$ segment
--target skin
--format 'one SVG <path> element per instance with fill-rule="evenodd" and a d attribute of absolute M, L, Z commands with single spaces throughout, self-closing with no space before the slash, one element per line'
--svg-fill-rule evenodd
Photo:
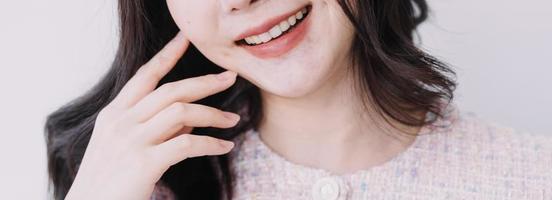
<path fill-rule="evenodd" d="M 175 22 L 190 41 L 209 59 L 223 68 L 234 71 L 260 88 L 263 102 L 264 116 L 259 128 L 260 135 L 264 142 L 276 152 L 291 161 L 308 166 L 325 169 L 335 173 L 346 173 L 366 168 L 383 163 L 401 151 L 412 142 L 413 138 L 402 137 L 398 140 L 382 133 L 369 119 L 381 121 L 373 110 L 362 111 L 359 94 L 353 90 L 353 74 L 346 69 L 352 68 L 349 49 L 354 35 L 354 29 L 336 0 L 281 0 L 275 1 L 225 0 L 215 1 L 167 0 L 169 10 Z M 271 18 L 311 4 L 311 25 L 305 38 L 301 43 L 289 52 L 277 58 L 263 59 L 254 56 L 241 47 L 235 44 L 236 37 L 248 29 L 259 25 Z M 416 133 L 420 129 L 408 127 L 392 122 L 407 132 Z M 318 149 L 327 149 L 327 153 L 320 153 Z M 398 135 L 397 131 L 391 131 L 391 135 Z"/>
<path fill-rule="evenodd" d="M 240 116 L 214 108 L 190 103 L 227 89 L 234 83 L 238 74 L 261 88 L 264 115 L 259 130 L 262 140 L 276 152 L 293 162 L 338 173 L 347 173 L 381 164 L 407 148 L 414 138 L 395 138 L 383 133 L 367 120 L 375 115 L 372 109 L 362 110 L 359 96 L 353 89 L 353 75 L 347 69 L 351 67 L 348 52 L 354 32 L 335 0 L 314 0 L 310 1 L 290 0 L 268 1 L 223 0 L 217 1 L 167 0 L 170 12 L 182 31 L 136 73 L 112 102 L 102 109 L 97 118 L 92 135 L 74 182 L 65 199 L 149 199 L 157 181 L 170 166 L 190 157 L 227 154 L 233 147 L 233 143 L 211 137 L 190 134 L 194 127 L 206 127 L 229 128 L 235 126 Z M 259 59 L 249 54 L 234 43 L 234 38 L 246 29 L 261 23 L 266 19 L 300 7 L 312 3 L 311 19 L 312 25 L 304 41 L 285 55 L 270 59 Z M 191 41 L 207 58 L 229 70 L 217 76 L 212 74 L 167 83 L 155 89 L 161 78 L 171 70 L 187 48 Z M 415 133 L 420 130 L 395 124 L 408 132 Z"/>
<path fill-rule="evenodd" d="M 75 179 L 65 199 L 85 200 L 100 199 L 149 199 L 156 183 L 164 172 L 171 166 L 187 158 L 208 155 L 219 155 L 228 153 L 234 145 L 232 142 L 218 139 L 213 137 L 194 135 L 190 134 L 194 127 L 208 127 L 229 128 L 235 126 L 239 119 L 239 115 L 219 110 L 211 107 L 190 103 L 227 89 L 236 81 L 236 72 L 227 71 L 218 75 L 214 74 L 185 79 L 175 82 L 167 83 L 155 90 L 155 87 L 163 76 L 167 74 L 188 46 L 189 42 L 182 34 L 178 35 L 147 63 L 130 79 L 116 98 L 100 111 L 96 121 L 92 135 Z"/>

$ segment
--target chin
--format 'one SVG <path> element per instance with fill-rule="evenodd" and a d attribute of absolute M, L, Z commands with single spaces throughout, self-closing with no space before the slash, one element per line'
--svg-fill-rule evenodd
<path fill-rule="evenodd" d="M 244 72 L 241 76 L 248 80 L 261 89 L 261 92 L 266 94 L 289 98 L 297 98 L 306 96 L 321 88 L 331 77 L 332 72 L 340 69 L 328 67 L 322 67 L 325 65 L 318 65 L 311 61 L 310 63 L 302 63 L 295 59 L 296 63 L 269 68 L 260 69 Z"/>

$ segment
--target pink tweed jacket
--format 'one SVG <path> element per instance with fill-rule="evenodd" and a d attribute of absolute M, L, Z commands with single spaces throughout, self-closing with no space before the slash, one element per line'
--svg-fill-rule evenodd
<path fill-rule="evenodd" d="M 236 146 L 230 153 L 230 168 L 235 177 L 233 185 L 234 195 L 232 199 L 298 199 L 302 200 L 389 199 L 489 199 L 541 199 L 552 200 L 552 137 L 517 131 L 507 126 L 483 120 L 474 114 L 460 112 L 454 103 L 446 104 L 446 114 L 444 118 L 439 118 L 435 123 L 422 127 L 420 134 L 409 148 L 384 164 L 352 173 L 340 175 L 324 170 L 301 165 L 288 161 L 265 144 L 254 128 L 235 138 Z M 150 199 L 155 200 L 167 200 L 176 199 L 171 191 L 160 181 Z"/>

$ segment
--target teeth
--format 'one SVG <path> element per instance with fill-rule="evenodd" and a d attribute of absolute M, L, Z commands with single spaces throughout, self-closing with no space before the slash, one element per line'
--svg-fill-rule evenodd
<path fill-rule="evenodd" d="M 279 25 L 280 28 L 282 32 L 284 32 L 288 30 L 291 26 L 287 21 L 282 21 Z"/>
<path fill-rule="evenodd" d="M 295 25 L 297 20 L 295 16 L 294 14 L 294 16 L 290 16 L 287 21 L 288 21 L 288 22 L 291 26 Z"/>
<path fill-rule="evenodd" d="M 279 26 L 280 25 L 277 25 L 275 26 L 269 30 L 269 32 L 273 39 L 274 38 L 275 38 L 281 35 L 283 31 L 281 29 Z"/>
<path fill-rule="evenodd" d="M 296 18 L 299 20 L 303 18 L 303 13 L 302 12 L 298 12 L 296 15 Z"/>
<path fill-rule="evenodd" d="M 266 32 L 260 35 L 259 36 L 262 42 L 265 43 L 271 40 L 272 38 L 270 34 Z"/>
<path fill-rule="evenodd" d="M 268 42 L 275 38 L 279 37 L 284 32 L 288 30 L 295 25 L 296 25 L 297 21 L 302 19 L 306 14 L 308 9 L 304 8 L 302 10 L 298 12 L 294 15 L 283 21 L 273 27 L 267 32 L 257 35 L 248 37 L 244 39 L 247 44 L 254 45 Z"/>
<path fill-rule="evenodd" d="M 249 38 L 245 38 L 246 43 L 251 44 L 255 43 L 254 42 L 252 38 L 253 37 L 247 37 Z"/>
<path fill-rule="evenodd" d="M 260 37 L 256 36 L 252 36 L 254 44 L 259 44 L 263 42 L 261 40 Z"/>

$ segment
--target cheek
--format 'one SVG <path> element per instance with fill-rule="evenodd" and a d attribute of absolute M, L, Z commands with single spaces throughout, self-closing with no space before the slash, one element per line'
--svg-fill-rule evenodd
<path fill-rule="evenodd" d="M 232 49 L 227 47 L 232 45 L 229 45 L 219 27 L 219 18 L 216 1 L 194 0 L 167 0 L 167 4 L 171 15 L 176 24 L 190 42 L 204 55 L 210 60 L 220 66 L 226 66 L 231 65 L 232 57 Z"/>
<path fill-rule="evenodd" d="M 183 0 L 167 0 L 167 4 L 171 15 L 176 24 L 179 28 L 190 41 L 194 43 L 203 43 L 211 37 L 214 37 L 213 33 L 216 33 L 218 21 L 217 20 L 215 6 L 212 5 L 211 1 Z"/>

